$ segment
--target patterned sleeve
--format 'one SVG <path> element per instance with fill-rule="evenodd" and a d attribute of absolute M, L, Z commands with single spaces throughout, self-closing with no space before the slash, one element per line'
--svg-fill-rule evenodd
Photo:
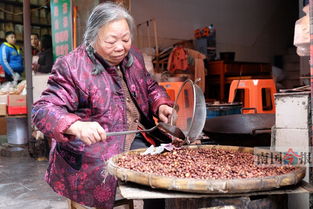
<path fill-rule="evenodd" d="M 148 71 L 144 67 L 145 79 L 147 85 L 149 97 L 149 102 L 152 109 L 153 114 L 156 115 L 157 115 L 157 113 L 159 106 L 165 104 L 171 106 L 173 106 L 174 102 L 172 101 L 171 100 L 166 91 L 164 87 L 160 86 L 150 75 Z M 144 64 L 144 60 L 142 55 L 137 49 L 133 49 L 133 51 L 136 55 L 140 62 L 141 62 L 142 66 L 145 66 Z"/>
<path fill-rule="evenodd" d="M 32 111 L 32 116 L 33 124 L 41 131 L 47 136 L 55 139 L 61 142 L 66 142 L 72 138 L 68 135 L 63 133 L 75 122 L 81 118 L 74 113 L 77 109 L 78 103 L 77 88 L 72 77 L 69 65 L 64 58 L 59 58 L 53 67 L 51 76 L 49 77 L 48 84 L 48 88 L 42 93 L 41 97 L 34 105 Z"/>

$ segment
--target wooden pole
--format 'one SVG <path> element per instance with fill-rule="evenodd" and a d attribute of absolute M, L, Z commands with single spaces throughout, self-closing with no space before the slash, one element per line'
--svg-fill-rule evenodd
<path fill-rule="evenodd" d="M 312 94 L 313 90 L 313 18 L 313 0 L 309 0 L 309 12 L 310 30 L 310 70 L 310 75 L 311 93 L 311 112 L 313 109 L 313 98 Z M 313 170 L 311 166 L 309 168 L 309 183 L 312 183 L 313 181 Z M 313 137 L 312 131 L 310 132 L 310 136 L 309 147 L 312 147 L 313 143 Z M 310 194 L 309 199 L 310 204 L 309 207 L 311 208 L 313 207 L 312 202 L 313 204 L 313 198 L 312 194 Z M 313 114 L 311 114 L 311 121 L 313 121 Z M 311 123 L 311 131 L 313 128 L 313 124 Z M 309 151 L 312 152 L 312 150 Z"/>
<path fill-rule="evenodd" d="M 74 50 L 77 46 L 77 6 L 74 6 L 73 9 L 73 48 Z"/>
<path fill-rule="evenodd" d="M 30 7 L 30 0 L 23 0 L 23 14 L 24 38 L 23 36 L 24 44 L 24 60 L 26 76 L 27 94 L 27 116 L 28 136 L 28 141 L 30 141 L 32 136 L 32 129 L 31 125 L 32 125 L 31 119 L 31 115 L 33 100 L 33 94 L 32 73 L 32 56 L 30 34 L 31 36 L 31 28 Z"/>

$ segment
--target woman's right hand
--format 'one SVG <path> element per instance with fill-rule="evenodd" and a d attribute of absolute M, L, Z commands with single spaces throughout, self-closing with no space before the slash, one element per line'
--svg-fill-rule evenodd
<path fill-rule="evenodd" d="M 77 121 L 71 125 L 65 132 L 67 134 L 73 135 L 75 136 L 88 145 L 94 144 L 98 142 L 106 140 L 106 133 L 104 129 L 102 128 L 98 122 L 87 122 Z"/>

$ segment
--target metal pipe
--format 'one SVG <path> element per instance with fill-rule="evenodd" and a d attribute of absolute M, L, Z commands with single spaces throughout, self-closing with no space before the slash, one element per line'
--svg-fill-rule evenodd
<path fill-rule="evenodd" d="M 28 125 L 27 130 L 28 142 L 31 138 L 32 129 L 31 124 L 31 113 L 33 101 L 33 95 L 32 74 L 32 63 L 31 42 L 30 38 L 31 32 L 31 28 L 30 7 L 30 0 L 23 0 L 23 17 L 24 35 L 24 39 L 23 37 L 24 43 L 24 59 L 26 76 L 27 94 L 27 127 Z"/>

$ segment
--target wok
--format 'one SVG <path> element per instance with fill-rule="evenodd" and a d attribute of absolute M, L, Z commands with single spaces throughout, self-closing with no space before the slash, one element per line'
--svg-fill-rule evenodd
<path fill-rule="evenodd" d="M 212 118 L 207 119 L 203 131 L 206 132 L 213 133 L 236 134 L 249 134 L 253 135 L 259 133 L 270 132 L 271 128 L 275 122 L 275 114 L 232 114 L 234 115 L 229 115 Z"/>
<path fill-rule="evenodd" d="M 210 137 L 210 144 L 230 145 L 237 146 L 270 146 L 271 142 L 271 129 L 275 122 L 275 114 L 235 114 L 231 115 L 227 115 L 207 119 L 204 127 L 203 131 L 206 135 Z"/>

